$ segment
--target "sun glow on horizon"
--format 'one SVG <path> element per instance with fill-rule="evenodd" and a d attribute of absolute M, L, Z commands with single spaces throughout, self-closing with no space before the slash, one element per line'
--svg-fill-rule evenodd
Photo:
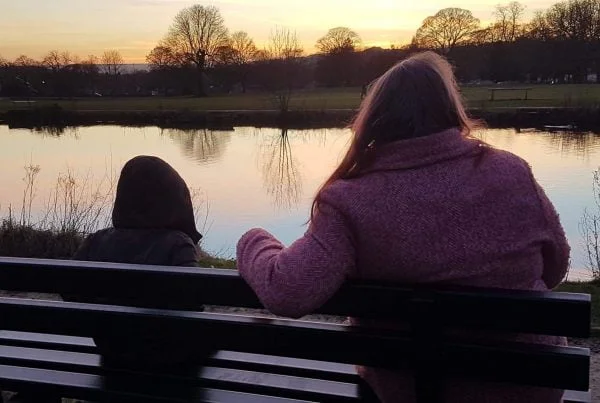
<path fill-rule="evenodd" d="M 307 54 L 313 53 L 316 40 L 333 27 L 346 26 L 356 31 L 361 37 L 365 46 L 389 47 L 408 43 L 423 19 L 443 8 L 452 6 L 469 9 L 484 24 L 491 19 L 494 6 L 510 0 L 460 0 L 452 3 L 447 0 L 422 0 L 418 3 L 404 4 L 396 0 L 329 0 L 325 1 L 309 0 L 285 3 L 275 0 L 229 0 L 205 2 L 192 2 L 180 0 L 86 0 L 22 0 L 15 2 L 8 0 L 0 0 L 0 38 L 0 56 L 10 60 L 24 54 L 39 60 L 50 50 L 68 51 L 83 58 L 91 54 L 100 55 L 105 49 L 118 49 L 127 63 L 143 63 L 147 54 L 165 34 L 178 11 L 195 3 L 203 5 L 213 5 L 219 8 L 231 33 L 240 30 L 247 31 L 260 47 L 267 42 L 271 30 L 276 26 L 283 26 L 296 30 Z M 554 2 L 550 0 L 523 0 L 530 16 L 534 11 L 548 7 Z"/>

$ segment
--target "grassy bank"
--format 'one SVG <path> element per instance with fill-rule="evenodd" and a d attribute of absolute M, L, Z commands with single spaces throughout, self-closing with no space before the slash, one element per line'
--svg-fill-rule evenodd
<path fill-rule="evenodd" d="M 204 128 L 218 130 L 229 130 L 236 126 L 269 127 L 284 127 L 290 129 L 305 129 L 345 127 L 351 122 L 355 114 L 354 109 L 308 110 L 294 110 L 284 113 L 274 110 L 216 111 L 164 110 L 147 111 L 107 110 L 66 110 L 57 105 L 53 106 L 11 110 L 5 113 L 0 112 L 0 123 L 8 124 L 12 128 L 23 128 L 27 129 L 46 128 L 54 129 L 58 133 L 64 128 L 71 127 L 92 126 L 106 124 L 137 127 L 146 126 L 181 129 L 190 128 Z M 570 107 L 542 108 L 530 107 L 526 108 L 514 108 L 474 109 L 470 111 L 472 116 L 483 121 L 491 128 L 510 128 L 525 129 L 529 128 L 545 130 L 547 126 L 567 126 L 580 131 L 600 131 L 600 107 Z"/>
<path fill-rule="evenodd" d="M 267 93 L 257 93 L 211 96 L 206 98 L 184 97 L 147 97 L 48 99 L 16 100 L 0 99 L 0 121 L 14 127 L 31 128 L 47 126 L 59 127 L 76 126 L 86 126 L 106 123 L 136 126 L 183 127 L 226 128 L 237 126 L 304 128 L 337 127 L 347 126 L 360 103 L 360 88 L 338 88 L 305 90 L 293 94 L 288 113 L 282 114 L 277 108 L 273 96 Z M 497 92 L 494 101 L 490 101 L 489 87 L 464 87 L 463 91 L 472 115 L 485 121 L 492 127 L 543 128 L 546 125 L 570 125 L 582 130 L 600 130 L 600 85 L 545 85 L 533 86 L 528 100 L 524 100 L 522 91 Z"/>
<path fill-rule="evenodd" d="M 30 226 L 23 226 L 12 222 L 8 220 L 3 220 L 0 224 L 0 256 L 5 256 L 31 258 L 66 259 L 70 259 L 80 246 L 84 238 L 83 234 L 73 231 L 65 231 L 35 228 Z M 199 263 L 199 267 L 216 268 L 223 268 L 230 269 L 235 268 L 235 261 L 230 259 L 226 259 L 209 255 L 203 251 Z"/>
<path fill-rule="evenodd" d="M 235 126 L 273 127 L 281 127 L 301 129 L 337 127 L 345 126 L 351 121 L 354 111 L 350 109 L 344 110 L 317 110 L 307 111 L 300 110 L 283 113 L 273 110 L 217 111 L 161 110 L 136 111 L 132 110 L 83 110 L 79 111 L 63 109 L 59 106 L 55 105 L 47 107 L 37 107 L 30 109 L 23 109 L 11 110 L 5 113 L 0 112 L 0 122 L 4 121 L 12 128 L 60 127 L 91 126 L 101 124 L 118 124 L 124 126 L 157 126 L 163 128 L 175 128 L 179 129 L 192 128 L 229 129 Z"/>
<path fill-rule="evenodd" d="M 144 97 L 110 98 L 106 97 L 61 99 L 34 99 L 32 104 L 14 102 L 9 99 L 0 99 L 0 113 L 17 108 L 28 108 L 33 105 L 41 107 L 57 104 L 65 110 L 82 111 L 176 111 L 271 110 L 277 108 L 273 96 L 268 93 L 249 93 L 243 94 L 210 96 L 206 98 L 184 97 Z M 494 101 L 490 101 L 489 86 L 466 86 L 461 89 L 469 107 L 475 108 L 558 107 L 586 107 L 600 105 L 600 85 L 593 84 L 571 85 L 526 85 L 531 88 L 527 100 L 522 99 L 524 94 L 520 91 L 509 91 L 497 92 Z M 317 110 L 356 109 L 360 103 L 361 88 L 333 88 L 324 89 L 301 90 L 293 94 L 290 107 L 293 110 Z M 525 87 L 523 84 L 514 87 Z"/>
<path fill-rule="evenodd" d="M 46 229 L 37 229 L 30 226 L 25 226 L 19 225 L 7 219 L 2 221 L 0 225 L 0 256 L 22 257 L 31 258 L 70 259 L 80 246 L 83 240 L 83 236 L 74 231 L 58 231 Z"/>

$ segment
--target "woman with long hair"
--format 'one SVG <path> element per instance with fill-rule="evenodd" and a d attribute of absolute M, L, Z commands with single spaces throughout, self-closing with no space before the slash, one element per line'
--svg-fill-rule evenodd
<path fill-rule="evenodd" d="M 496 149 L 470 136 L 476 125 L 467 115 L 450 64 L 432 51 L 410 57 L 394 66 L 374 83 L 363 101 L 352 126 L 353 137 L 345 157 L 317 193 L 312 206 L 310 225 L 305 235 L 287 248 L 262 228 L 250 230 L 237 243 L 237 260 L 240 273 L 254 290 L 266 308 L 277 315 L 299 317 L 310 313 L 325 303 L 347 279 L 371 279 L 407 283 L 447 284 L 541 291 L 556 287 L 566 274 L 569 257 L 569 246 L 555 210 L 524 160 L 508 152 Z M 445 402 L 559 402 L 562 391 L 453 380 L 445 384 Z M 360 367 L 360 372 L 384 402 L 413 402 L 414 384 L 409 374 Z M 520 335 L 516 339 L 545 344 L 564 344 L 561 338 Z"/>

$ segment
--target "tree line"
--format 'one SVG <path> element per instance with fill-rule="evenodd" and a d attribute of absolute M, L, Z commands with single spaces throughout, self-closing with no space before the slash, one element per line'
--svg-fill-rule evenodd
<path fill-rule="evenodd" d="M 332 87 L 364 85 L 377 77 L 397 61 L 423 50 L 434 50 L 447 56 L 455 66 L 458 78 L 463 82 L 500 81 L 541 82 L 575 82 L 596 81 L 600 74 L 600 0 L 564 0 L 534 14 L 533 18 L 525 21 L 526 7 L 517 1 L 495 6 L 493 21 L 486 27 L 469 10 L 458 8 L 445 8 L 424 20 L 408 44 L 387 49 L 375 47 L 365 48 L 359 35 L 349 27 L 333 27 L 315 43 L 318 54 L 308 55 L 294 30 L 275 26 L 263 48 L 258 47 L 248 33 L 241 31 L 230 32 L 218 8 L 211 6 L 195 5 L 182 9 L 177 15 L 163 38 L 146 56 L 148 71 L 127 71 L 123 59 L 118 50 L 109 50 L 99 57 L 78 58 L 67 52 L 51 51 L 41 60 L 37 61 L 23 55 L 11 61 L 0 58 L 0 96 L 189 95 L 205 95 L 212 92 L 268 91 L 273 93 L 281 109 L 287 109 L 290 93 L 296 89 L 315 85 Z"/>

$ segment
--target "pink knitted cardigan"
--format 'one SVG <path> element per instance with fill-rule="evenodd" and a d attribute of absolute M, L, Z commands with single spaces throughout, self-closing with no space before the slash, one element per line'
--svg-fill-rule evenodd
<path fill-rule="evenodd" d="M 566 274 L 569 258 L 569 247 L 557 214 L 550 201 L 535 180 L 527 163 L 511 153 L 495 149 L 477 140 L 464 136 L 457 128 L 432 135 L 391 143 L 377 149 L 374 163 L 357 178 L 336 181 L 325 189 L 321 208 L 303 236 L 287 248 L 265 230 L 253 229 L 244 234 L 237 246 L 237 268 L 268 310 L 278 315 L 297 318 L 310 313 L 326 302 L 348 278 L 391 280 L 395 282 L 450 284 L 529 290 L 546 290 L 555 287 Z M 554 391 L 455 380 L 447 382 L 446 399 L 452 402 L 546 402 L 559 401 L 561 393 Z M 384 402 L 413 402 L 411 375 L 372 369 L 360 369 L 362 374 Z M 562 345 L 562 339 L 530 336 L 527 341 Z"/>

